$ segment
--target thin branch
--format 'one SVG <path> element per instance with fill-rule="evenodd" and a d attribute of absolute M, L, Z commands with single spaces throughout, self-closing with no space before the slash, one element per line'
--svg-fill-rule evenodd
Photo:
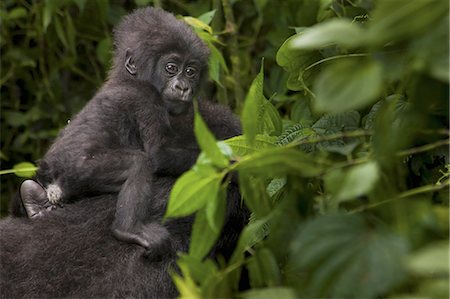
<path fill-rule="evenodd" d="M 434 192 L 438 191 L 450 186 L 450 179 L 448 179 L 441 183 L 423 186 L 405 191 L 394 197 L 382 201 L 367 205 L 365 205 L 349 211 L 349 214 L 357 213 L 362 212 L 366 210 L 372 209 L 398 199 L 402 199 L 413 196 L 425 193 Z"/>
<path fill-rule="evenodd" d="M 449 145 L 450 144 L 450 140 L 448 139 L 444 139 L 446 140 L 441 140 L 436 142 L 413 148 L 401 151 L 397 153 L 396 152 L 396 156 L 407 156 L 411 155 L 428 151 L 445 145 Z"/>

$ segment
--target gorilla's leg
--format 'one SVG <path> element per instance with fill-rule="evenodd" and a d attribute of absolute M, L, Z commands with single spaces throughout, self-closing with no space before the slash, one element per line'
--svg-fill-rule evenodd
<path fill-rule="evenodd" d="M 112 227 L 112 232 L 117 239 L 130 243 L 135 243 L 146 248 L 149 256 L 154 256 L 163 251 L 170 251 L 171 244 L 168 230 L 160 223 L 165 204 L 165 199 L 156 199 L 153 188 L 154 184 L 153 167 L 149 165 L 150 161 L 144 157 L 136 157 L 128 171 L 128 178 L 122 186 L 118 196 L 115 217 Z"/>
<path fill-rule="evenodd" d="M 13 198 L 10 206 L 12 215 L 20 217 L 32 217 L 46 215 L 43 213 L 51 208 L 56 208 L 55 204 L 60 205 L 60 201 L 70 201 L 80 198 L 103 194 L 118 194 L 129 175 L 129 170 L 132 166 L 136 157 L 144 157 L 144 152 L 137 150 L 103 150 L 95 155 L 86 155 L 82 154 L 74 157 L 72 155 L 61 158 L 48 157 L 41 162 L 35 180 L 27 180 L 23 182 L 19 191 Z M 71 162 L 66 161 L 70 158 Z"/>

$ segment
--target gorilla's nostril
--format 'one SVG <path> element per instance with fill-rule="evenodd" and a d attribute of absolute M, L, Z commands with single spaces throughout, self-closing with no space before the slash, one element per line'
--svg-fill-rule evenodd
<path fill-rule="evenodd" d="M 176 89 L 182 92 L 183 93 L 187 91 L 188 91 L 189 87 L 185 85 L 179 84 L 175 84 L 175 89 Z"/>

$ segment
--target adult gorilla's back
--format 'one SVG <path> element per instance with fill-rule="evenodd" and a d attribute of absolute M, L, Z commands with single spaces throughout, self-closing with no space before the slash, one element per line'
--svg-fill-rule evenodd
<path fill-rule="evenodd" d="M 30 298 L 79 297 L 125 297 L 164 298 L 176 296 L 177 292 L 167 271 L 174 263 L 174 256 L 166 256 L 158 261 L 151 261 L 143 257 L 144 248 L 118 241 L 110 234 L 110 225 L 114 216 L 115 196 L 101 196 L 94 198 L 88 198 L 66 206 L 38 219 L 8 217 L 0 221 L 0 293 L 2 298 L 26 297 Z M 177 225 L 180 234 L 189 234 L 190 228 Z M 178 250 L 188 244 L 177 244 Z"/>

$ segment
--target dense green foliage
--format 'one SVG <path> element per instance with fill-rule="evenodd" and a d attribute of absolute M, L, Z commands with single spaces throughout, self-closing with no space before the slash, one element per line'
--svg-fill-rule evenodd
<path fill-rule="evenodd" d="M 198 114 L 195 120 L 195 132 L 203 152 L 194 167 L 178 180 L 171 194 L 166 217 L 178 217 L 196 213 L 190 250 L 179 258 L 180 274 L 172 274 L 183 298 L 240 296 L 246 298 L 448 298 L 449 170 L 449 103 L 449 3 L 441 0 L 364 0 L 206 1 L 154 1 L 166 9 L 195 17 L 185 18 L 211 47 L 210 76 L 215 83 L 208 91 L 208 96 L 233 107 L 241 117 L 244 135 L 217 143 Z M 12 166 L 19 162 L 38 158 L 49 139 L 73 112 L 78 110 L 104 77 L 110 48 L 109 28 L 125 10 L 147 1 L 122 1 L 121 5 L 100 1 L 67 0 L 56 6 L 47 5 L 53 1 L 19 7 L 7 2 L 2 9 L 2 77 L 2 157 Z M 251 220 L 242 233 L 230 261 L 204 259 L 220 233 L 223 224 L 226 186 L 231 174 L 238 172 L 243 201 L 252 212 Z M 239 278 L 247 272 L 252 289 L 238 294 Z"/>

